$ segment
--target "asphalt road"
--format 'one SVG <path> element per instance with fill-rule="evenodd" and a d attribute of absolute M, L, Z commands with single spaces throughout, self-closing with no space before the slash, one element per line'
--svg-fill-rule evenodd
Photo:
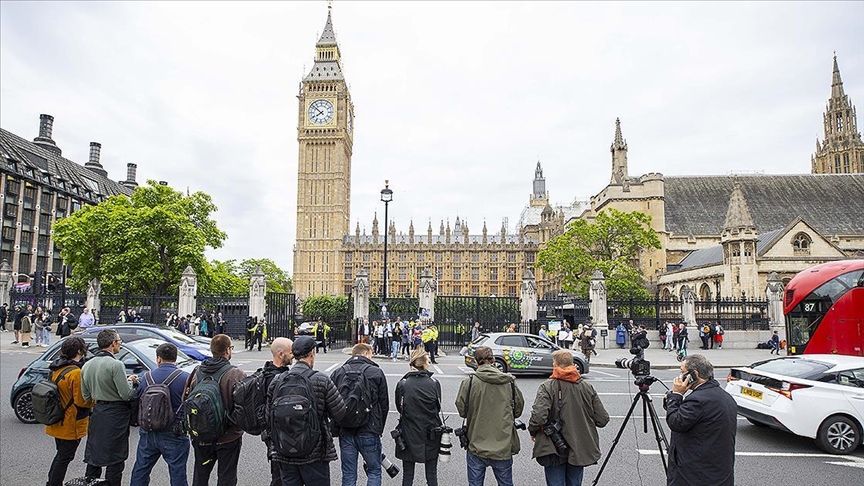
<path fill-rule="evenodd" d="M 778 431 L 754 426 L 739 418 L 737 437 L 736 484 L 740 486 L 806 486 L 817 484 L 852 485 L 864 484 L 864 445 L 850 456 L 831 456 L 823 453 L 809 440 Z M 0 383 L 4 392 L 0 413 L 0 486 L 44 485 L 54 450 L 53 439 L 44 434 L 41 426 L 23 424 L 16 419 L 9 403 L 8 393 L 20 370 L 38 355 L 37 350 L 10 349 L 5 342 L 0 355 Z M 642 429 L 642 409 L 640 404 L 624 431 L 598 484 L 607 485 L 665 485 L 665 478 L 653 432 L 644 433 Z M 608 368 L 596 368 L 586 377 L 597 390 L 612 419 L 607 427 L 600 432 L 601 446 L 605 457 L 637 390 L 627 371 Z M 460 425 L 454 403 L 459 384 L 468 372 L 458 356 L 440 358 L 434 370 L 443 387 L 443 406 L 450 426 Z M 263 445 L 258 437 L 246 435 L 244 439 L 239 468 L 239 485 L 268 484 L 269 470 Z M 531 443 L 527 433 L 521 432 L 522 452 L 514 457 L 514 481 L 517 486 L 545 484 L 541 467 L 531 459 Z M 439 465 L 439 481 L 442 486 L 465 484 L 465 454 L 456 446 L 450 463 Z M 266 348 L 261 352 L 237 353 L 234 362 L 247 372 L 255 371 L 270 355 Z M 521 418 L 527 423 L 537 387 L 545 378 L 531 377 L 516 380 L 526 399 L 526 409 Z M 378 361 L 387 376 L 392 398 L 396 382 L 409 368 L 404 361 L 396 363 L 389 361 Z M 318 355 L 315 369 L 329 372 L 346 359 L 345 355 L 332 352 Z M 84 465 L 82 461 L 84 446 L 83 440 L 75 461 L 71 464 L 67 478 L 83 475 Z M 166 465 L 160 463 L 154 470 L 151 485 L 169 485 Z M 660 419 L 666 418 L 660 399 L 665 389 L 658 382 L 651 389 Z M 599 471 L 599 465 L 586 468 L 584 485 L 590 485 Z M 331 483 L 340 483 L 339 462 L 331 464 Z M 669 384 L 675 371 L 659 370 L 654 375 Z M 388 432 L 384 435 L 384 451 L 391 457 L 394 446 Z M 128 483 L 135 457 L 129 457 L 124 474 L 124 485 Z M 386 431 L 391 430 L 397 421 L 393 404 Z M 129 450 L 134 451 L 137 444 L 137 429 L 132 430 Z M 385 475 L 384 485 L 401 485 L 401 475 L 392 480 Z M 496 484 L 490 470 L 487 474 L 486 485 Z M 421 467 L 414 484 L 423 484 Z M 717 370 L 717 376 L 725 378 L 726 370 Z M 191 457 L 190 453 L 189 477 L 191 481 Z M 6 340 L 9 334 L 2 334 L 0 338 Z"/>

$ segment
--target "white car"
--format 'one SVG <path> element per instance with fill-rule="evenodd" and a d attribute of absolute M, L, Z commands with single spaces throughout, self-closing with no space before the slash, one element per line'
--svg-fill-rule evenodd
<path fill-rule="evenodd" d="M 864 357 L 829 355 L 802 355 L 757 362 L 748 367 L 733 368 L 727 378 L 726 390 L 735 400 L 738 406 L 738 413 L 755 425 L 772 427 L 801 436 L 813 438 L 821 449 L 831 454 L 850 454 L 861 444 L 864 431 Z"/>

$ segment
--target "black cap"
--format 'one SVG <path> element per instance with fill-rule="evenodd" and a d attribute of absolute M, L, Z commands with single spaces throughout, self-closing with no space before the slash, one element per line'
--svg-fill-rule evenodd
<path fill-rule="evenodd" d="M 316 341 L 312 338 L 308 336 L 301 336 L 295 340 L 292 346 L 292 352 L 295 357 L 303 357 L 309 354 L 316 346 Z"/>

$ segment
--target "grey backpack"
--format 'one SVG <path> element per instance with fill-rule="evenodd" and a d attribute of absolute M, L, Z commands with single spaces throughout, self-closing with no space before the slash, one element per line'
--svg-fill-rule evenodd
<path fill-rule="evenodd" d="M 183 372 L 177 368 L 163 382 L 159 383 L 154 382 L 150 372 L 146 373 L 144 377 L 147 385 L 139 401 L 139 426 L 146 431 L 157 432 L 170 429 L 175 419 L 175 412 L 171 403 L 170 384 Z"/>

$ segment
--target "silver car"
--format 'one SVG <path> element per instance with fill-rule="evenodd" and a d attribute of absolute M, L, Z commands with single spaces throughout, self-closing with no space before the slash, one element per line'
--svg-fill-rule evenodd
<path fill-rule="evenodd" d="M 494 365 L 501 371 L 516 374 L 549 374 L 552 370 L 552 353 L 562 348 L 548 340 L 532 334 L 516 333 L 483 333 L 461 351 L 467 366 L 476 369 L 477 365 L 473 357 L 475 349 L 480 346 L 486 346 L 492 349 L 495 360 Z M 569 350 L 573 356 L 575 365 L 581 374 L 587 374 L 589 370 L 589 364 L 584 354 L 576 350 Z"/>

